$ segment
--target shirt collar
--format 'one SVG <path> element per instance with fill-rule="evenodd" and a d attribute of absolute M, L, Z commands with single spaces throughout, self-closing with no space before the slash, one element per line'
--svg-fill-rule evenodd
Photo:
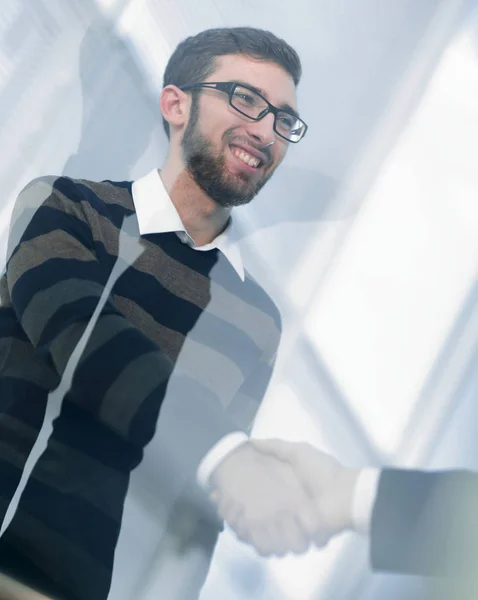
<path fill-rule="evenodd" d="M 231 217 L 225 230 L 210 243 L 203 246 L 197 247 L 185 228 L 177 211 L 162 182 L 158 169 L 154 169 L 144 176 L 134 181 L 132 185 L 133 202 L 138 220 L 140 235 L 171 232 L 176 232 L 182 241 L 192 246 L 195 250 L 202 251 L 217 249 L 225 256 L 243 281 L 245 276 L 241 253 L 237 242 L 238 238 L 233 219 Z"/>

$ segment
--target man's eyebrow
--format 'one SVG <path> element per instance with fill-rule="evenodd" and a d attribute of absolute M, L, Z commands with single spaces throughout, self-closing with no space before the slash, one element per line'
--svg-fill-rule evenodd
<path fill-rule="evenodd" d="M 234 82 L 246 87 L 265 97 L 269 101 L 268 95 L 266 91 L 251 84 L 243 80 L 235 79 Z M 299 118 L 299 114 L 289 103 L 283 103 L 279 106 L 277 106 L 278 109 L 283 110 L 289 113 L 298 118 Z"/>
<path fill-rule="evenodd" d="M 284 103 L 277 107 L 278 108 L 291 114 L 297 118 L 300 118 L 298 112 L 288 104 L 286 103 Z"/>

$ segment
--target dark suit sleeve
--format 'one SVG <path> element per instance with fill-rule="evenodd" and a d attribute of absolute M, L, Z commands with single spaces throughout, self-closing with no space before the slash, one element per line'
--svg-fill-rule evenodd
<path fill-rule="evenodd" d="M 478 474 L 467 471 L 453 471 L 427 472 L 412 470 L 385 469 L 380 477 L 377 495 L 372 514 L 371 529 L 371 565 L 374 570 L 429 576 L 459 577 L 471 575 L 476 568 L 478 553 Z"/>

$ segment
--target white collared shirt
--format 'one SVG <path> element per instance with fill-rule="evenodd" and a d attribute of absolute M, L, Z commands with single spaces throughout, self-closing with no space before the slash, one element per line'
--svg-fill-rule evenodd
<path fill-rule="evenodd" d="M 245 278 L 243 263 L 238 243 L 238 238 L 233 219 L 230 219 L 228 227 L 210 243 L 202 246 L 196 246 L 193 240 L 187 231 L 161 179 L 158 169 L 154 169 L 144 176 L 133 182 L 132 189 L 133 201 L 139 226 L 140 235 L 172 232 L 176 232 L 181 241 L 188 244 L 196 250 L 205 251 L 217 248 L 228 260 L 243 282 Z"/>

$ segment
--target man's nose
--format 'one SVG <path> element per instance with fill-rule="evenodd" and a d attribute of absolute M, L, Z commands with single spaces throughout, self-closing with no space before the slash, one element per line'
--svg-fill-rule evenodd
<path fill-rule="evenodd" d="M 273 128 L 274 124 L 274 115 L 271 113 L 269 113 L 259 121 L 251 121 L 251 122 L 247 129 L 250 135 L 263 145 L 265 146 L 270 144 L 275 141 L 275 133 Z"/>

